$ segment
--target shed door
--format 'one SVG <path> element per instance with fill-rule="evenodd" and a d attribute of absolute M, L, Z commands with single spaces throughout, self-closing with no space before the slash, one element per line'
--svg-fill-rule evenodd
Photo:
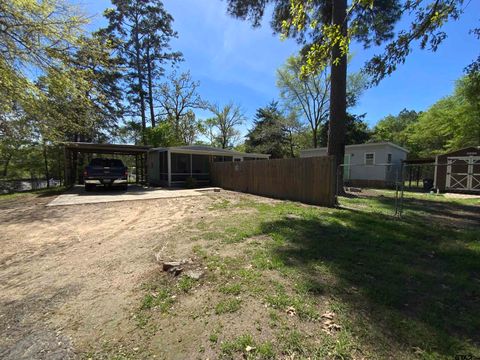
<path fill-rule="evenodd" d="M 471 184 L 470 189 L 476 191 L 480 191 L 480 157 L 473 157 L 472 155 L 471 160 Z"/>
<path fill-rule="evenodd" d="M 480 191 L 480 157 L 468 156 L 470 157 L 449 157 L 447 160 L 447 169 L 446 188 L 453 190 L 461 190 Z"/>

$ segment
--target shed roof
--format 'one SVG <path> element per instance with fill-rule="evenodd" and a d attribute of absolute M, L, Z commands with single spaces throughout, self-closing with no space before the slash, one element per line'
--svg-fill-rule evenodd
<path fill-rule="evenodd" d="M 470 152 L 478 154 L 480 151 L 480 146 L 469 146 L 471 147 L 467 147 L 444 153 L 437 155 L 437 157 L 444 157 L 454 155 L 458 155 L 462 156 L 466 155 Z"/>
<path fill-rule="evenodd" d="M 227 149 L 223 149 L 202 145 L 184 145 L 186 146 L 181 146 L 162 148 L 152 148 L 151 151 L 165 151 L 169 150 L 170 152 L 177 153 L 196 154 L 224 156 L 232 156 L 251 157 L 268 159 L 270 156 L 270 154 L 248 153 L 240 152 L 232 150 Z"/>

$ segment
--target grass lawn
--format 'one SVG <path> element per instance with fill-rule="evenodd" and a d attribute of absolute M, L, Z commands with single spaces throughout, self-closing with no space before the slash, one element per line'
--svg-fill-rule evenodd
<path fill-rule="evenodd" d="M 253 197 L 241 196 L 239 201 L 218 198 L 210 209 L 211 214 L 183 229 L 179 235 L 192 241 L 195 260 L 203 265 L 207 274 L 199 281 L 172 278 L 159 272 L 144 284 L 145 296 L 135 315 L 140 333 L 140 351 L 145 356 L 158 353 L 156 346 L 166 348 L 170 342 L 164 330 L 181 335 L 182 326 L 195 333 L 169 351 L 178 351 L 188 345 L 197 347 L 198 358 L 265 358 L 358 359 L 362 358 L 427 359 L 453 358 L 457 355 L 480 356 L 480 201 L 473 199 L 454 200 L 443 197 L 406 193 L 403 219 L 394 218 L 392 192 L 384 191 L 376 197 L 340 198 L 341 207 L 336 209 L 321 208 L 289 202 L 264 202 Z M 137 357 L 125 351 L 122 356 Z"/>

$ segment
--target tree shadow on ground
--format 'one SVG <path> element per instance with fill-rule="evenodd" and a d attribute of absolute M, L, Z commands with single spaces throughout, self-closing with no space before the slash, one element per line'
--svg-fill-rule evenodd
<path fill-rule="evenodd" d="M 437 201 L 430 199 L 422 199 L 411 197 L 405 197 L 402 202 L 402 208 L 404 215 L 416 217 L 420 216 L 428 219 L 444 221 L 445 223 L 456 224 L 460 226 L 467 225 L 472 225 L 476 226 L 480 225 L 480 200 L 477 205 L 473 204 L 467 204 L 451 201 Z M 381 195 L 376 197 L 370 196 L 349 196 L 350 199 L 374 199 L 381 207 L 390 210 L 393 215 L 395 209 L 395 199 L 392 197 Z"/>
<path fill-rule="evenodd" d="M 478 246 L 478 228 L 461 230 L 453 228 L 440 229 L 417 219 L 398 220 L 378 213 L 345 210 L 336 212 L 333 217 L 308 217 L 304 219 L 283 219 L 262 223 L 262 232 L 271 235 L 276 244 L 271 249 L 271 256 L 281 260 L 286 267 L 296 270 L 305 281 L 311 283 L 313 288 L 323 288 L 324 292 L 340 299 L 358 314 L 364 314 L 374 333 L 383 334 L 375 340 L 395 344 L 403 349 L 419 348 L 433 354 L 444 356 L 453 356 L 467 349 L 466 344 L 471 344 L 478 350 L 480 339 L 480 254 Z M 323 272 L 326 267 L 338 281 L 328 283 Z"/>

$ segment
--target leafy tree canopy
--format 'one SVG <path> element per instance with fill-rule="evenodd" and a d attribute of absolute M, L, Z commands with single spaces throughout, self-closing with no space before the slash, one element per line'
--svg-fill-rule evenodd
<path fill-rule="evenodd" d="M 248 133 L 246 137 L 245 145 L 247 152 L 253 152 L 258 153 L 271 154 L 271 158 L 283 158 L 289 156 L 288 141 L 288 133 L 285 125 L 286 120 L 279 110 L 277 102 L 272 101 L 268 106 L 257 109 L 252 129 Z"/>
<path fill-rule="evenodd" d="M 371 133 L 366 122 L 364 120 L 366 114 L 359 115 L 347 114 L 346 125 L 346 145 L 359 144 L 365 143 L 369 141 L 371 137 Z M 327 121 L 322 127 L 320 136 L 321 142 L 320 140 L 321 146 L 326 146 L 328 139 L 328 130 L 329 122 Z"/>
<path fill-rule="evenodd" d="M 428 156 L 470 146 L 479 146 L 480 142 L 480 104 L 478 93 L 475 93 L 476 84 L 468 75 L 457 81 L 456 87 L 453 94 L 440 100 L 419 116 L 418 121 L 412 125 L 409 129 L 408 145 L 414 154 L 421 156 Z"/>
<path fill-rule="evenodd" d="M 389 115 L 379 121 L 375 126 L 373 130 L 372 137 L 372 141 L 388 141 L 404 147 L 408 145 L 409 133 L 410 127 L 417 122 L 420 114 L 413 110 L 403 109 L 397 116 Z"/>
<path fill-rule="evenodd" d="M 328 121 L 330 110 L 330 73 L 327 68 L 316 74 L 302 74 L 302 60 L 300 56 L 291 56 L 286 60 L 285 64 L 277 70 L 277 80 L 276 84 L 279 89 L 282 102 L 285 108 L 291 112 L 295 112 L 299 118 L 303 120 L 309 125 L 312 136 L 311 146 L 316 147 L 319 145 L 319 140 L 321 129 Z M 366 86 L 366 77 L 361 73 L 355 73 L 349 75 L 347 79 L 347 106 L 352 107 L 356 105 Z"/>

